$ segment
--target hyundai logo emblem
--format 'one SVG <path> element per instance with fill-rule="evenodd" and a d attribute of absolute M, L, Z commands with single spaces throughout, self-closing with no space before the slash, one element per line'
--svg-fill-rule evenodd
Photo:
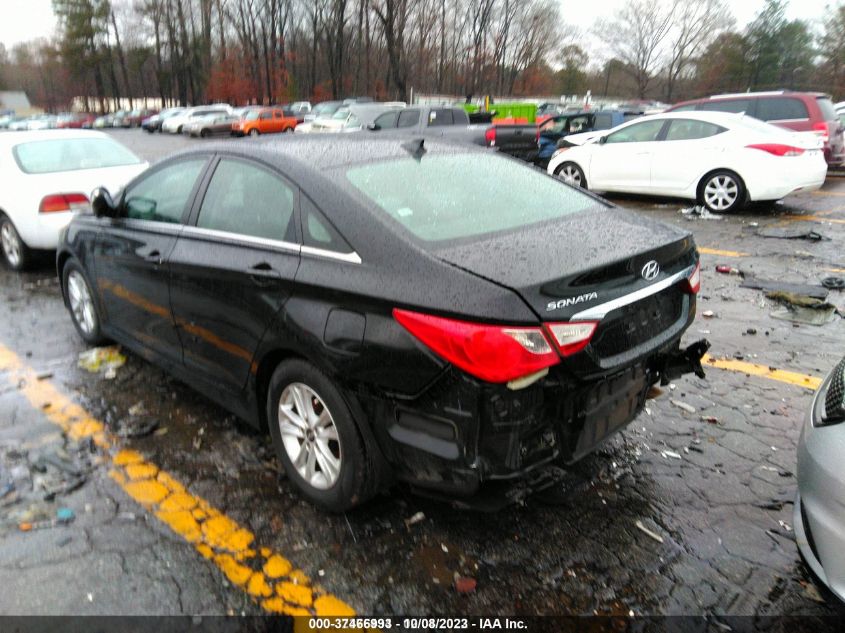
<path fill-rule="evenodd" d="M 644 265 L 641 272 L 643 279 L 650 281 L 654 280 L 658 276 L 660 268 L 658 262 L 654 260 L 651 260 Z"/>

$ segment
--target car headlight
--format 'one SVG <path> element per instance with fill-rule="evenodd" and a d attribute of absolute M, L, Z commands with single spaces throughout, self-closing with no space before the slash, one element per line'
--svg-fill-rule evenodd
<path fill-rule="evenodd" d="M 823 383 L 816 398 L 816 403 L 813 413 L 813 426 L 817 427 L 828 426 L 845 422 L 845 357 L 833 370 Z"/>

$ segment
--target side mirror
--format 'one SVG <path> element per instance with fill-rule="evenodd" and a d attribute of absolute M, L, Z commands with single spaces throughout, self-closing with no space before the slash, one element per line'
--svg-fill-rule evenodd
<path fill-rule="evenodd" d="M 369 131 L 377 131 L 381 129 L 381 128 L 378 124 L 374 123 L 371 123 L 366 126 Z"/>
<path fill-rule="evenodd" d="M 91 197 L 91 205 L 93 212 L 96 217 L 116 217 L 116 206 L 110 193 L 105 187 L 99 187 L 92 192 Z"/>
<path fill-rule="evenodd" d="M 607 137 L 605 136 L 603 136 L 599 138 L 597 142 L 599 145 L 603 145 L 606 143 L 607 139 Z"/>

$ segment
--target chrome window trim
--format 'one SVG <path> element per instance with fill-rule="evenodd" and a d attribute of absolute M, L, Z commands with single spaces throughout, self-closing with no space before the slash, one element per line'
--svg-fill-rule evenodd
<path fill-rule="evenodd" d="M 301 254 L 327 258 L 348 263 L 359 264 L 363 263 L 360 257 L 355 251 L 348 253 L 341 253 L 324 249 L 303 245 L 301 248 Z"/>
<path fill-rule="evenodd" d="M 151 220 L 147 220 L 136 218 L 132 218 L 125 216 L 113 218 L 125 228 L 132 228 L 160 233 L 175 234 L 179 234 L 185 228 L 181 221 L 171 222 Z"/>
<path fill-rule="evenodd" d="M 608 313 L 665 290 L 683 279 L 687 279 L 694 270 L 695 264 L 658 282 L 634 292 L 602 304 L 584 310 L 572 316 L 569 321 L 601 320 L 606 317 Z"/>
<path fill-rule="evenodd" d="M 281 240 L 274 240 L 224 231 L 193 226 L 184 226 L 182 234 L 187 236 L 224 239 L 247 244 L 251 244 L 263 247 L 276 248 L 305 255 L 327 258 L 348 263 L 361 264 L 362 260 L 357 252 L 343 253 L 307 246 Z"/>
<path fill-rule="evenodd" d="M 272 248 L 276 248 L 287 251 L 299 253 L 301 248 L 299 244 L 280 240 L 275 240 L 226 231 L 217 230 L 194 226 L 186 226 L 182 234 L 197 236 L 195 237 L 220 238 L 228 240 Z"/>

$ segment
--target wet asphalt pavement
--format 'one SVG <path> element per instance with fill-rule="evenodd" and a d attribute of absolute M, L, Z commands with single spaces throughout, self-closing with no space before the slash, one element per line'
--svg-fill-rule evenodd
<path fill-rule="evenodd" d="M 809 389 L 727 369 L 708 368 L 706 380 L 686 376 L 648 402 L 647 410 L 622 433 L 577 467 L 557 490 L 491 515 L 451 509 L 447 504 L 414 496 L 401 487 L 346 515 L 326 515 L 302 501 L 280 475 L 268 439 L 132 353 L 111 381 L 76 366 L 78 354 L 85 350 L 62 304 L 50 257 L 22 276 L 0 269 L 0 343 L 49 384 L 117 433 L 138 416 L 157 421 L 157 431 L 142 438 L 122 438 L 106 450 L 64 434 L 24 393 L 26 384 L 0 369 L 0 494 L 8 480 L 14 485 L 0 499 L 0 614 L 262 614 L 262 606 L 182 537 L 127 495 L 111 474 L 110 454 L 122 447 L 134 450 L 254 534 L 258 543 L 284 555 L 310 577 L 315 591 L 330 592 L 362 614 L 619 614 L 842 615 L 845 610 L 812 580 L 796 549 L 792 524 L 797 438 L 812 393 Z M 683 202 L 614 197 L 616 203 L 692 230 L 699 246 L 734 254 L 703 254 L 698 317 L 686 335 L 685 344 L 707 337 L 713 345 L 710 355 L 822 377 L 845 353 L 845 332 L 841 318 L 822 326 L 795 325 L 769 316 L 776 307 L 761 291 L 741 288 L 739 276 L 718 274 L 714 267 L 723 263 L 766 278 L 812 284 L 845 268 L 845 178 L 830 176 L 822 192 L 789 197 L 783 204 L 756 207 L 717 221 L 682 215 Z M 129 130 L 113 135 L 149 161 L 202 142 Z M 805 226 L 832 239 L 818 242 L 760 237 L 757 228 Z M 22 532 L 18 524 L 52 518 L 58 508 L 71 508 L 76 518 L 68 524 Z M 477 580 L 475 592 L 462 594 L 453 587 L 456 575 Z M 833 291 L 828 300 L 845 310 L 845 293 Z"/>

